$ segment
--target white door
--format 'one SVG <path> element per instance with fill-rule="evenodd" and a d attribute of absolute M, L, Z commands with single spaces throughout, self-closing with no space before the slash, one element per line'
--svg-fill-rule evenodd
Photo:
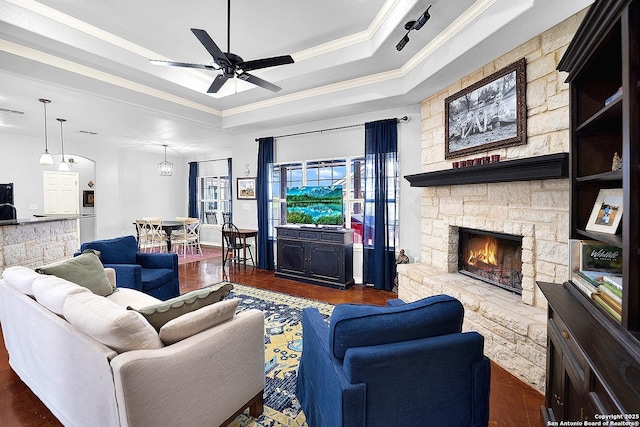
<path fill-rule="evenodd" d="M 73 214 L 75 215 L 79 213 L 79 196 L 78 173 L 72 172 L 43 171 L 44 189 L 44 214 Z"/>

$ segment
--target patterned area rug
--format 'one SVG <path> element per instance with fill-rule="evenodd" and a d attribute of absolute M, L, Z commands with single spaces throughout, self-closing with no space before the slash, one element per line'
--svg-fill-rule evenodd
<path fill-rule="evenodd" d="M 234 289 L 227 298 L 236 297 L 242 299 L 238 311 L 254 308 L 264 311 L 265 317 L 265 368 L 266 382 L 264 406 L 264 413 L 257 419 L 250 417 L 247 412 L 241 415 L 228 426 L 233 427 L 257 427 L 261 426 L 276 427 L 285 426 L 290 427 L 307 426 L 305 417 L 294 394 L 297 375 L 297 370 L 302 349 L 302 328 L 301 323 L 302 309 L 308 307 L 316 307 L 326 319 L 333 310 L 333 305 L 317 301 L 259 289 L 233 283 Z"/>

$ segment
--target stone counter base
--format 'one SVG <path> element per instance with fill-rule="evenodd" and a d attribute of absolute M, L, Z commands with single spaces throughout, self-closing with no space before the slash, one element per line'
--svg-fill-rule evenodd
<path fill-rule="evenodd" d="M 74 219 L 61 220 L 13 225 L 7 225 L 0 227 L 0 275 L 5 268 L 18 265 L 33 268 L 61 260 L 71 258 L 78 249 L 78 220 Z"/>
<path fill-rule="evenodd" d="M 520 296 L 469 277 L 456 273 L 444 273 L 423 264 L 398 265 L 398 277 L 399 281 L 398 294 L 400 299 L 409 302 L 437 294 L 447 294 L 458 299 L 463 303 L 465 310 L 463 331 L 477 331 L 485 337 L 485 355 L 512 374 L 543 394 L 545 385 L 546 349 L 546 310 L 524 304 Z"/>

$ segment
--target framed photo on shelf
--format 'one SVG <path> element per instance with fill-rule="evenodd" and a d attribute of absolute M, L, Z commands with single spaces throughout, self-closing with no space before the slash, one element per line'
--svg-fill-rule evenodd
<path fill-rule="evenodd" d="M 616 233 L 623 214 L 623 196 L 622 189 L 601 189 L 594 205 L 589 219 L 586 225 L 586 230 L 591 231 L 612 234 Z"/>
<path fill-rule="evenodd" d="M 518 61 L 486 77 L 474 84 L 450 96 L 445 99 L 445 159 L 477 153 L 485 153 L 490 150 L 517 145 L 526 144 L 526 99 L 525 58 Z"/>
<path fill-rule="evenodd" d="M 256 177 L 245 177 L 243 178 L 237 178 L 237 199 L 242 200 L 256 200 Z"/>

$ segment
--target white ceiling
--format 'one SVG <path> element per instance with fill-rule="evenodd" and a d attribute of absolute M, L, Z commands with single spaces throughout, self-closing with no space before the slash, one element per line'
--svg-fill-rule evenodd
<path fill-rule="evenodd" d="M 246 60 L 290 54 L 296 63 L 251 72 L 284 88 L 276 93 L 235 80 L 228 81 L 216 96 L 205 93 L 218 72 L 150 65 L 149 58 L 211 65 L 212 58 L 189 29 L 204 28 L 223 51 L 227 51 L 227 1 L 87 0 L 0 0 L 0 108 L 25 113 L 0 112 L 0 134 L 42 135 L 43 110 L 38 98 L 51 99 L 48 109 L 50 133 L 57 130 L 56 116 L 66 118 L 65 139 L 86 139 L 87 143 L 109 143 L 159 151 L 166 142 L 175 153 L 210 153 L 215 145 L 227 148 L 234 134 L 257 133 L 284 126 L 391 107 L 416 104 L 435 92 L 589 5 L 592 0 L 324 0 L 320 1 L 280 0 L 233 0 L 231 7 L 230 50 Z M 394 48 L 405 33 L 404 23 L 417 18 L 431 4 L 431 18 L 420 31 L 411 31 L 407 46 L 400 53 Z M 96 132 L 93 136 L 80 131 Z"/>

